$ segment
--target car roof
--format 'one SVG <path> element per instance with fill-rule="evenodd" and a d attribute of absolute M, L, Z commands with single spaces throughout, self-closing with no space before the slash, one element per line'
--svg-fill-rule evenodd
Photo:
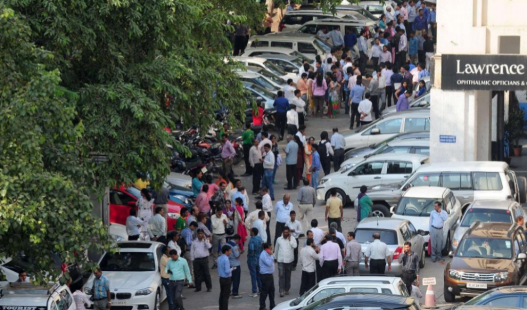
<path fill-rule="evenodd" d="M 449 191 L 449 188 L 429 186 L 431 187 L 423 186 L 424 187 L 419 186 L 417 187 L 412 187 L 407 190 L 403 195 L 403 197 L 422 198 L 442 198 L 446 191 Z"/>
<path fill-rule="evenodd" d="M 410 304 L 414 304 L 414 298 L 398 295 L 394 295 L 367 293 L 343 293 L 339 294 L 333 295 L 327 298 L 324 304 L 331 303 L 348 302 L 352 301 L 355 303 L 359 303 L 363 304 L 372 303 L 373 305 L 377 305 L 382 304 L 384 307 L 389 308 L 392 306 Z"/>
<path fill-rule="evenodd" d="M 395 218 L 377 217 L 367 217 L 359 222 L 356 229 L 362 228 L 363 229 L 381 229 L 379 228 L 388 229 L 395 229 L 401 226 L 403 223 L 408 222 L 408 220 Z"/>
<path fill-rule="evenodd" d="M 117 245 L 118 246 L 120 251 L 123 252 L 138 252 L 155 251 L 156 247 L 163 244 L 162 243 L 153 241 L 124 241 L 122 242 L 118 242 Z"/>
<path fill-rule="evenodd" d="M 400 277 L 380 276 L 359 276 L 361 277 L 353 276 L 337 276 L 335 277 L 327 278 L 319 282 L 318 285 L 321 286 L 340 284 L 344 285 L 348 283 L 358 282 L 361 283 L 368 283 L 389 284 L 400 281 Z"/>
<path fill-rule="evenodd" d="M 0 296 L 0 305 L 3 306 L 33 307 L 42 307 L 47 308 L 47 303 L 50 296 L 58 290 L 63 290 L 64 286 L 57 283 L 51 283 L 48 285 L 35 285 L 32 283 L 16 283 L 0 282 L 0 292 L 4 291 Z M 4 287 L 3 283 L 8 283 Z"/>
<path fill-rule="evenodd" d="M 382 160 L 402 160 L 416 162 L 420 162 L 425 160 L 429 158 L 429 156 L 428 155 L 418 154 L 414 154 L 406 153 L 402 154 L 398 153 L 387 153 L 385 154 L 381 154 L 372 156 L 365 160 L 364 163 L 367 162 Z"/>
<path fill-rule="evenodd" d="M 468 209 L 474 208 L 475 209 L 494 209 L 507 210 L 512 206 L 517 204 L 517 202 L 510 200 L 474 200 L 470 205 Z"/>
<path fill-rule="evenodd" d="M 261 76 L 260 74 L 250 70 L 248 71 L 237 70 L 236 72 L 240 77 L 245 78 L 256 78 Z"/>
<path fill-rule="evenodd" d="M 485 223 L 480 223 L 476 225 L 471 226 L 463 238 L 468 237 L 477 237 L 493 239 L 503 239 L 510 238 L 509 233 L 512 229 L 513 232 L 518 226 L 515 224 L 506 223 L 490 222 Z"/>
<path fill-rule="evenodd" d="M 452 172 L 470 172 L 474 171 L 497 172 L 502 172 L 508 168 L 508 164 L 504 162 L 488 161 L 464 161 L 462 162 L 449 162 L 447 166 L 443 163 L 439 163 L 425 164 L 420 167 L 418 172 L 445 172 L 443 173 Z"/>
<path fill-rule="evenodd" d="M 364 26 L 375 25 L 376 23 L 370 19 L 366 20 L 358 20 L 342 18 L 323 18 L 325 19 L 320 19 L 312 20 L 307 22 L 302 25 L 318 24 L 322 24 L 326 23 L 328 24 L 332 23 L 337 24 L 352 24 L 358 26 Z M 354 13 L 359 14 L 358 12 L 353 11 L 349 11 L 350 13 Z M 346 14 L 344 15 L 348 15 L 350 14 Z"/>
<path fill-rule="evenodd" d="M 233 56 L 232 59 L 242 62 L 243 61 L 250 62 L 254 62 L 263 63 L 267 60 L 264 58 L 258 57 L 240 56 Z"/>
<path fill-rule="evenodd" d="M 267 51 L 272 52 L 272 51 L 288 53 L 292 53 L 294 50 L 288 48 L 276 47 L 265 47 L 265 46 L 249 47 L 249 46 L 245 49 L 245 53 L 256 52 L 260 52 Z"/>
<path fill-rule="evenodd" d="M 411 109 L 395 113 L 383 117 L 384 119 L 393 118 L 407 117 L 418 116 L 430 116 L 430 110 L 428 109 L 412 108 L 414 109 Z"/>
<path fill-rule="evenodd" d="M 290 61 L 298 58 L 300 57 L 287 55 L 281 54 L 261 54 L 263 55 L 259 55 L 259 57 L 267 59 L 277 59 L 288 60 Z"/>
<path fill-rule="evenodd" d="M 527 288 L 526 286 L 522 286 L 518 285 L 516 286 L 506 286 L 498 287 L 494 289 L 491 290 L 491 292 L 498 292 L 504 294 L 524 293 L 527 293 Z"/>
<path fill-rule="evenodd" d="M 411 138 L 407 139 L 400 139 L 391 141 L 387 144 L 390 146 L 429 146 L 430 144 L 429 138 Z"/>
<path fill-rule="evenodd" d="M 307 8 L 308 9 L 304 9 L 289 11 L 283 16 L 302 15 L 307 15 L 320 14 L 328 16 L 341 16 L 348 15 L 350 14 L 345 14 L 341 12 L 336 12 L 336 14 L 332 14 L 331 12 L 326 12 L 326 13 L 319 9 Z M 357 12 L 351 11 L 349 12 L 352 13 L 358 14 Z"/>
<path fill-rule="evenodd" d="M 256 38 L 260 40 L 271 39 L 279 39 L 283 40 L 285 39 L 290 40 L 295 39 L 299 41 L 313 40 L 317 36 L 310 34 L 304 33 L 300 33 L 292 31 L 293 32 L 284 32 L 272 33 L 265 35 L 256 35 L 251 37 L 251 38 L 254 42 L 255 37 Z"/>

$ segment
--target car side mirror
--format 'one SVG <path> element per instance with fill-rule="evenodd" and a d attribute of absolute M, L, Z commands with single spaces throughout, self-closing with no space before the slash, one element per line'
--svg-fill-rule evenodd
<path fill-rule="evenodd" d="M 377 135 L 381 133 L 380 129 L 376 128 L 373 128 L 370 132 L 371 135 Z"/>
<path fill-rule="evenodd" d="M 127 204 L 129 206 L 135 207 L 136 206 L 136 202 L 134 201 L 128 201 Z"/>
<path fill-rule="evenodd" d="M 451 259 L 453 256 L 453 251 L 450 251 L 448 255 Z"/>
<path fill-rule="evenodd" d="M 430 232 L 419 229 L 418 232 L 419 235 L 424 236 L 429 235 L 429 233 Z"/>
<path fill-rule="evenodd" d="M 524 253 L 519 253 L 517 257 L 517 260 L 522 260 L 522 261 L 526 259 L 527 257 L 527 255 Z"/>

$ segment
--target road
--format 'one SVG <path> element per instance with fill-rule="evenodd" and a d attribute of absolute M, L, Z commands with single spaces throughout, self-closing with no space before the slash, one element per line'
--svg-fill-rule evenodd
<path fill-rule="evenodd" d="M 213 286 L 212 292 L 208 293 L 203 290 L 197 294 L 191 289 L 184 289 L 184 302 L 186 309 L 218 309 L 219 287 L 219 282 L 217 270 L 211 270 Z M 317 143 L 320 139 L 320 133 L 325 130 L 331 133 L 331 128 L 338 127 L 340 132 L 344 134 L 349 133 L 349 118 L 341 114 L 335 119 L 314 119 L 310 117 L 306 123 L 307 129 L 307 137 L 314 136 Z M 245 254 L 242 255 L 241 262 L 241 269 L 242 271 L 240 289 L 241 299 L 230 299 L 229 306 L 230 309 L 255 309 L 259 304 L 258 298 L 253 298 L 248 296 L 251 292 L 251 288 L 250 275 L 248 271 Z M 421 278 L 426 277 L 436 277 L 437 283 L 434 290 L 436 295 L 437 303 L 444 303 L 443 294 L 443 273 L 445 264 L 431 262 L 430 258 L 427 258 L 425 267 L 421 272 Z M 301 276 L 301 265 L 292 274 L 292 281 L 291 295 L 281 298 L 278 296 L 278 271 L 276 267 L 275 275 L 276 297 L 275 302 L 278 303 L 297 297 L 299 291 Z M 276 180 L 279 184 L 275 185 L 275 196 L 278 201 L 286 192 L 292 195 L 291 201 L 295 204 L 295 209 L 298 213 L 298 205 L 296 202 L 296 191 L 288 191 L 284 190 L 285 174 L 285 167 L 280 167 L 277 172 Z M 356 223 L 356 212 L 353 207 L 347 206 L 344 210 L 343 233 L 354 230 Z M 327 230 L 327 222 L 324 221 L 324 204 L 320 202 L 314 211 L 313 218 L 317 218 L 322 229 Z M 240 178 L 244 186 L 250 190 L 252 188 L 251 177 Z M 242 161 L 235 169 L 235 173 L 239 175 L 243 174 L 245 169 Z M 275 218 L 274 215 L 271 222 L 271 232 L 274 238 Z M 254 196 L 250 196 L 250 211 L 254 211 Z M 426 292 L 426 287 L 420 287 L 424 297 Z M 280 143 L 280 149 L 285 146 L 285 140 Z M 163 304 L 163 310 L 168 308 L 166 301 Z M 459 303 L 468 299 L 458 299 Z M 445 258 L 448 263 L 448 257 Z M 303 239 L 300 243 L 303 244 Z"/>

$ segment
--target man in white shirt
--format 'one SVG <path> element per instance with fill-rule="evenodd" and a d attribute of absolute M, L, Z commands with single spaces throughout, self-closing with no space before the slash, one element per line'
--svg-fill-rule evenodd
<path fill-rule="evenodd" d="M 399 44 L 398 48 L 397 59 L 399 66 L 403 66 L 406 62 L 406 56 L 408 48 L 408 43 L 407 38 L 403 30 L 399 28 L 398 32 L 400 36 Z"/>
<path fill-rule="evenodd" d="M 144 225 L 143 221 L 140 219 L 136 217 L 137 213 L 136 209 L 131 208 L 133 209 L 130 209 L 130 215 L 127 217 L 126 222 L 126 229 L 129 241 L 136 240 L 138 240 L 140 234 L 139 229 L 142 225 Z"/>
<path fill-rule="evenodd" d="M 289 296 L 289 291 L 291 284 L 291 274 L 294 258 L 294 249 L 297 248 L 297 243 L 296 239 L 291 236 L 289 227 L 285 226 L 282 231 L 282 236 L 277 239 L 275 249 L 275 258 L 278 263 L 279 277 L 279 289 L 280 297 L 284 297 L 284 293 Z"/>
<path fill-rule="evenodd" d="M 365 94 L 365 99 L 363 100 L 359 103 L 358 112 L 360 113 L 361 125 L 362 126 L 371 123 L 372 119 L 371 115 L 372 109 L 372 101 L 371 103 L 370 98 L 371 96 L 369 92 Z"/>
<path fill-rule="evenodd" d="M 378 71 L 378 65 L 381 54 L 383 50 L 380 44 L 380 40 L 377 38 L 376 38 L 373 45 L 372 44 L 369 56 L 369 59 L 372 63 L 374 70 L 374 71 Z"/>
<path fill-rule="evenodd" d="M 325 234 L 324 233 L 321 229 L 317 228 L 318 224 L 318 223 L 317 219 L 313 219 L 311 222 L 311 227 L 310 229 L 313 233 L 314 244 L 317 246 L 320 246 L 321 242 L 324 237 Z"/>
<path fill-rule="evenodd" d="M 258 214 L 258 218 L 252 223 L 252 228 L 257 228 L 258 230 L 258 235 L 262 240 L 263 244 L 267 242 L 268 238 L 267 230 L 265 222 L 265 218 L 267 218 L 266 212 L 265 212 L 261 210 L 257 210 Z"/>
<path fill-rule="evenodd" d="M 219 244 L 221 246 L 225 245 L 225 228 L 228 222 L 227 216 L 223 212 L 222 208 L 217 208 L 215 214 L 211 216 L 212 234 L 212 247 L 213 261 L 213 265 L 212 269 L 215 269 L 217 267 L 216 260 L 217 262 Z"/>
<path fill-rule="evenodd" d="M 264 157 L 263 161 L 263 165 L 264 173 L 262 181 L 262 186 L 268 188 L 272 201 L 274 198 L 273 179 L 273 175 L 275 163 L 275 156 L 273 152 L 271 152 L 271 143 L 266 143 L 264 146 L 264 150 L 265 152 L 263 156 Z"/>
<path fill-rule="evenodd" d="M 330 37 L 330 35 L 329 35 L 326 27 L 324 27 L 317 32 L 317 36 L 324 41 L 328 42 L 327 41 Z"/>
<path fill-rule="evenodd" d="M 391 21 L 395 21 L 395 17 L 393 13 L 391 5 L 387 5 L 386 8 L 385 15 L 386 19 L 386 23 L 389 23 Z"/>
<path fill-rule="evenodd" d="M 258 149 L 262 154 L 263 155 L 265 151 L 264 150 L 265 143 L 266 144 L 272 145 L 272 141 L 267 137 L 269 136 L 268 132 L 262 132 L 261 134 L 262 140 L 258 145 Z"/>
<path fill-rule="evenodd" d="M 84 291 L 84 286 L 80 289 L 75 291 L 72 295 L 75 302 L 76 308 L 78 310 L 86 310 L 86 308 L 90 307 L 92 303 L 90 299 L 83 291 Z"/>
<path fill-rule="evenodd" d="M 301 99 L 301 91 L 297 88 L 294 92 L 294 98 L 290 101 L 290 105 L 292 105 L 296 107 L 296 111 L 298 114 L 298 120 L 299 128 L 304 125 L 304 108 L 306 104 L 304 100 Z"/>
<path fill-rule="evenodd" d="M 255 204 L 256 210 L 253 211 L 248 214 L 245 219 L 245 226 L 249 232 L 252 227 L 254 227 L 253 223 L 257 221 L 259 218 L 259 212 L 262 211 L 263 205 L 261 201 L 257 201 Z M 266 221 L 270 219 L 269 218 L 265 212 L 264 213 L 265 215 L 263 224 L 263 228 L 265 231 L 266 225 Z M 261 236 L 260 231 L 259 234 Z M 256 228 L 260 229 L 259 227 Z M 267 241 L 262 241 L 265 242 Z"/>
<path fill-rule="evenodd" d="M 382 47 L 382 51 L 379 57 L 379 62 L 382 64 L 388 62 L 392 63 L 392 56 L 391 52 L 388 51 L 388 47 L 385 45 Z"/>
<path fill-rule="evenodd" d="M 290 213 L 290 219 L 286 224 L 287 227 L 289 227 L 291 235 L 296 239 L 297 245 L 299 236 L 303 233 L 302 228 L 302 226 L 300 222 L 296 220 L 296 213 L 293 209 Z M 294 258 L 292 271 L 296 270 L 296 268 L 298 261 L 298 245 L 294 250 Z"/>
<path fill-rule="evenodd" d="M 287 85 L 283 88 L 284 93 L 284 97 L 290 101 L 294 99 L 295 98 L 294 91 L 296 90 L 296 86 L 292 79 L 288 79 L 287 81 Z"/>
<path fill-rule="evenodd" d="M 305 146 L 306 142 L 306 138 L 305 136 L 306 130 L 306 126 L 304 125 L 300 125 L 298 132 L 296 133 L 296 137 L 297 135 L 304 146 Z"/>
<path fill-rule="evenodd" d="M 148 224 L 148 231 L 151 240 L 160 242 L 165 244 L 166 240 L 166 220 L 164 217 L 164 211 L 163 207 L 155 207 L 155 215 L 149 219 Z"/>
<path fill-rule="evenodd" d="M 293 135 L 295 135 L 297 131 L 299 126 L 298 117 L 298 113 L 296 112 L 296 108 L 295 106 L 291 106 L 289 111 L 286 114 L 288 130 L 288 134 Z"/>
<path fill-rule="evenodd" d="M 273 207 L 271 197 L 269 194 L 269 192 L 268 188 L 264 187 L 263 187 L 261 191 L 262 201 L 262 209 L 267 215 L 268 220 L 266 222 L 266 231 L 269 242 L 272 238 L 271 239 L 270 229 L 270 222 L 273 210 Z"/>
<path fill-rule="evenodd" d="M 254 194 L 258 194 L 260 189 L 260 185 L 262 177 L 263 172 L 262 157 L 262 153 L 258 149 L 259 143 L 257 139 L 253 139 L 253 145 L 249 151 L 249 163 L 252 168 L 253 172 L 252 179 L 253 186 L 252 193 Z"/>
<path fill-rule="evenodd" d="M 302 268 L 302 275 L 301 280 L 300 295 L 303 295 L 307 291 L 314 287 L 316 282 L 316 265 L 318 265 L 318 247 L 314 246 L 314 241 L 312 238 L 308 238 L 306 242 L 306 246 L 301 250 L 300 257 Z"/>

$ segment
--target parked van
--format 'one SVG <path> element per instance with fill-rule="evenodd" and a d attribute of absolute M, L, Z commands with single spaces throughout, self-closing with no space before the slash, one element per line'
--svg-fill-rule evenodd
<path fill-rule="evenodd" d="M 318 10 L 296 10 L 291 12 L 287 12 L 282 18 L 279 24 L 278 30 L 281 32 L 288 32 L 293 31 L 301 26 L 307 22 L 315 20 L 319 20 L 327 18 L 346 18 L 352 20 L 367 20 L 367 18 L 357 13 L 353 12 L 337 12 L 334 16 L 331 12 L 325 13 L 321 11 L 323 10 Z"/>
<path fill-rule="evenodd" d="M 0 282 L 0 310 L 74 310 L 77 308 L 71 292 L 68 287 L 69 286 L 57 284 L 41 286 L 36 286 L 31 283 L 16 283 Z"/>
<path fill-rule="evenodd" d="M 275 33 L 264 35 L 259 35 L 251 36 L 247 45 L 253 48 L 258 47 L 275 47 L 286 48 L 297 51 L 313 59 L 318 55 L 325 55 L 331 51 L 331 46 L 319 38 L 314 35 L 308 34 L 303 34 L 292 32 L 287 33 Z"/>
<path fill-rule="evenodd" d="M 242 55 L 246 57 L 258 57 L 263 54 L 272 55 L 272 54 L 277 55 L 285 55 L 298 57 L 304 59 L 308 59 L 311 63 L 314 59 L 297 51 L 290 49 L 286 48 L 270 47 L 257 47 L 253 48 L 249 46 Z"/>
<path fill-rule="evenodd" d="M 295 32 L 316 35 L 318 31 L 324 28 L 327 28 L 328 32 L 340 26 L 340 30 L 343 36 L 346 34 L 347 30 L 352 30 L 358 35 L 364 28 L 371 33 L 372 37 L 375 33 L 375 27 L 376 23 L 372 21 L 358 21 L 343 19 L 328 18 L 323 20 L 314 20 L 306 23 L 302 26 L 298 28 Z"/>

